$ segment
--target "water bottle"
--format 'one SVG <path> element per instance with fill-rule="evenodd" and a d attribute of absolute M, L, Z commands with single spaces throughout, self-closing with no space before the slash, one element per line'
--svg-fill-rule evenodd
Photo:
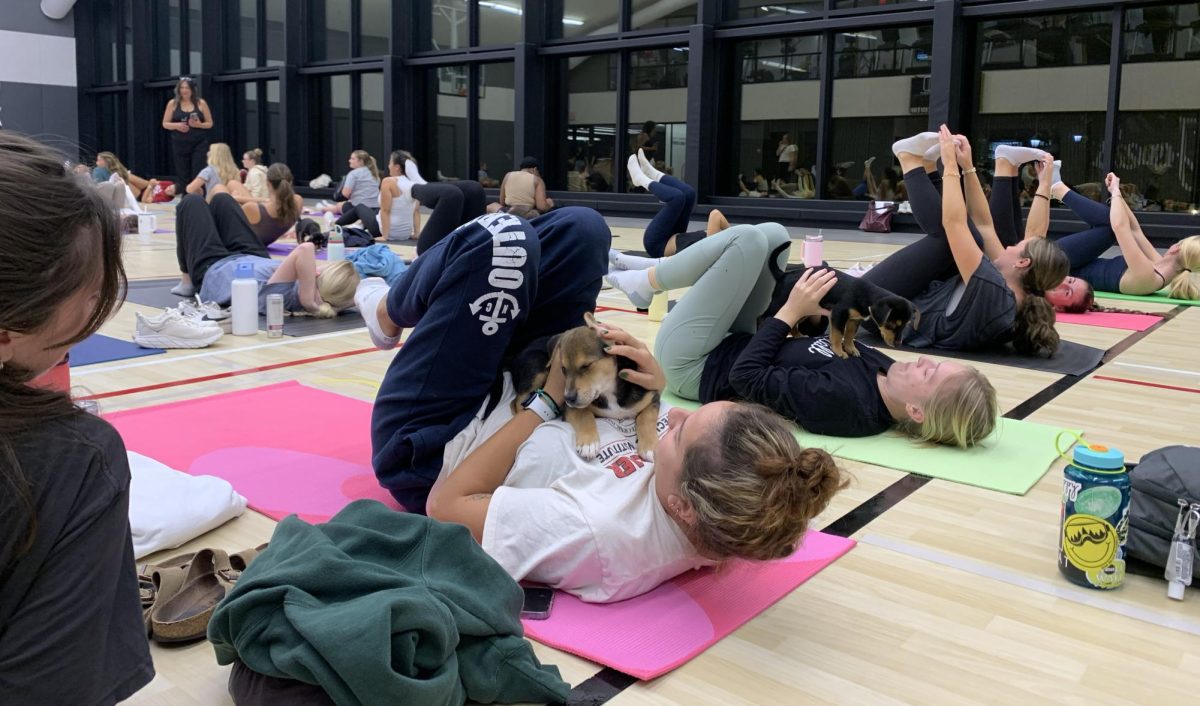
<path fill-rule="evenodd" d="M 664 291 L 654 292 L 648 311 L 648 319 L 653 322 L 662 322 L 669 310 L 669 300 L 667 292 Z"/>
<path fill-rule="evenodd" d="M 344 240 L 341 227 L 335 225 L 329 233 L 327 248 L 327 261 L 332 262 L 346 259 Z"/>
<path fill-rule="evenodd" d="M 245 336 L 257 334 L 258 328 L 258 283 L 254 275 L 254 267 L 252 262 L 239 262 L 236 266 L 234 279 L 231 286 L 232 314 L 232 324 L 231 331 L 233 335 Z"/>
<path fill-rule="evenodd" d="M 1069 581 L 1088 588 L 1115 589 L 1122 584 L 1125 573 L 1125 545 L 1128 531 L 1131 482 L 1125 468 L 1123 453 L 1118 449 L 1098 444 L 1088 444 L 1080 439 L 1064 471 L 1063 499 L 1060 519 L 1059 570 Z"/>
<path fill-rule="evenodd" d="M 803 247 L 803 255 L 804 265 L 809 268 L 822 266 L 823 262 L 823 233 L 819 230 L 818 234 L 814 235 L 806 235 Z"/>

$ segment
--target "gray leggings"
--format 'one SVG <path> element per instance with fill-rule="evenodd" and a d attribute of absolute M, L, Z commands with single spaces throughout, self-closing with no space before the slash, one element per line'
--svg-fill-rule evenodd
<path fill-rule="evenodd" d="M 655 269 L 655 277 L 663 290 L 692 287 L 663 321 L 655 341 L 655 355 L 666 375 L 668 392 L 687 399 L 698 400 L 702 373 L 707 356 L 729 333 L 755 333 L 758 320 L 769 304 L 775 281 L 767 265 L 769 255 L 776 248 L 791 241 L 786 229 L 777 223 L 766 223 L 758 225 L 736 225 L 703 240 L 675 255 L 662 259 Z M 790 248 L 779 255 L 779 266 L 786 266 Z"/>

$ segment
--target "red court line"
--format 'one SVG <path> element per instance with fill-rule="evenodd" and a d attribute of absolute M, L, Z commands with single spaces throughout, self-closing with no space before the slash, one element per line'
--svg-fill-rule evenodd
<path fill-rule="evenodd" d="M 377 351 L 375 347 L 361 349 L 313 357 L 252 368 L 220 373 L 187 379 L 91 395 L 77 398 L 83 400 L 96 400 L 150 391 L 197 383 L 234 377 L 254 373 L 301 365 Z"/>
<path fill-rule="evenodd" d="M 598 305 L 594 308 L 597 313 L 609 311 L 644 315 L 648 315 L 648 312 L 643 312 L 615 307 Z"/>
<path fill-rule="evenodd" d="M 1110 381 L 1169 390 L 1194 393 L 1200 394 L 1200 389 L 1176 386 L 1128 379 L 1097 375 L 1093 379 Z"/>

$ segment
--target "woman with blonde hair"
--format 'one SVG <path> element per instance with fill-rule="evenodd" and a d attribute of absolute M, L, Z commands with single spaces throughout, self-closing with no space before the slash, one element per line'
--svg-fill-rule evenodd
<path fill-rule="evenodd" d="M 776 282 L 767 259 L 777 251 L 781 268 L 786 262 L 790 236 L 780 224 L 736 225 L 703 240 L 676 255 L 658 260 L 623 258 L 626 269 L 609 272 L 608 281 L 629 295 L 635 305 L 646 308 L 654 292 L 691 287 L 666 317 L 655 339 L 656 356 L 666 370 L 667 391 L 684 398 L 709 403 L 720 400 L 742 399 L 765 405 L 813 433 L 843 437 L 870 436 L 894 428 L 918 441 L 962 447 L 977 445 L 993 432 L 998 411 L 994 388 L 978 370 L 958 363 L 921 358 L 914 362 L 898 363 L 874 348 L 857 343 L 860 356 L 843 359 L 834 355 L 827 336 L 788 338 L 795 323 L 811 315 L 829 315 L 818 303 L 836 281 L 831 270 L 805 273 L 794 287 L 786 304 L 772 317 L 758 323 L 769 303 Z"/>
<path fill-rule="evenodd" d="M 230 193 L 239 204 L 254 200 L 240 180 L 240 174 L 228 145 L 224 143 L 213 143 L 209 148 L 207 155 L 207 164 L 185 188 L 186 194 L 201 194 L 210 202 L 215 195 L 221 193 Z"/>
<path fill-rule="evenodd" d="M 359 149 L 353 151 L 348 159 L 348 165 L 351 170 L 344 179 L 341 188 L 335 193 L 335 200 L 342 203 L 325 204 L 321 209 L 339 215 L 336 225 L 347 226 L 359 221 L 374 239 L 381 236 L 377 215 L 380 208 L 380 187 L 381 179 L 376 160 L 367 151 Z"/>
<path fill-rule="evenodd" d="M 1109 172 L 1104 182 L 1110 194 L 1109 206 L 1090 201 L 1058 180 L 1050 187 L 1051 194 L 1069 207 L 1091 227 L 1087 230 L 1063 237 L 1056 241 L 1071 260 L 1071 275 L 1058 287 L 1047 293 L 1048 300 L 1060 311 L 1078 313 L 1094 309 L 1094 290 L 1134 295 L 1149 295 L 1165 288 L 1170 299 L 1200 300 L 1200 235 L 1189 236 L 1171 245 L 1164 254 L 1159 254 L 1145 235 L 1126 199 L 1121 197 L 1121 181 L 1115 174 Z M 1121 255 L 1109 258 L 1100 257 L 1113 245 L 1120 247 Z"/>
<path fill-rule="evenodd" d="M 116 175 L 129 187 L 134 198 L 142 203 L 152 203 L 155 188 L 160 182 L 156 179 L 144 179 L 131 172 L 113 152 L 104 151 L 97 154 L 97 167 L 102 166 L 112 174 Z"/>
<path fill-rule="evenodd" d="M 263 153 L 261 149 L 255 148 L 244 153 L 242 157 L 242 165 L 246 172 L 243 182 L 249 194 L 256 199 L 265 200 L 269 198 L 267 183 L 268 179 L 267 174 L 268 168 L 262 164 Z"/>
<path fill-rule="evenodd" d="M 385 376 L 372 416 L 373 460 L 377 475 L 408 510 L 467 526 L 480 544 L 512 577 L 549 585 L 593 602 L 612 602 L 639 595 L 688 570 L 737 557 L 755 560 L 779 559 L 794 553 L 809 524 L 844 484 L 843 472 L 824 450 L 801 448 L 786 421 L 761 406 L 718 401 L 692 412 L 663 405 L 657 423 L 659 440 L 654 454 L 639 455 L 633 424 L 599 418 L 599 454 L 591 460 L 580 456 L 572 427 L 558 417 L 566 402 L 562 365 L 552 362 L 546 384 L 513 412 L 515 390 L 500 368 L 507 350 L 521 350 L 530 341 L 577 326 L 595 305 L 612 235 L 600 214 L 589 209 L 567 207 L 529 222 L 509 214 L 490 214 L 465 224 L 415 261 L 395 285 L 358 299 L 369 329 L 395 335 L 399 326 L 413 329 Z M 648 390 L 664 390 L 666 379 L 647 347 L 624 331 L 601 326 L 611 353 L 635 362 L 625 379 Z M 503 384 L 488 396 L 498 376 Z M 473 299 L 483 304 L 466 311 Z"/>
<path fill-rule="evenodd" d="M 302 243 L 283 260 L 272 259 L 258 236 L 249 225 L 241 208 L 228 194 L 218 194 L 209 205 L 198 194 L 188 194 L 177 207 L 177 255 L 182 276 L 180 285 L 172 293 L 187 297 L 198 293 L 202 300 L 228 306 L 231 301 L 233 280 L 239 263 L 251 263 L 259 288 L 259 311 L 265 313 L 265 296 L 276 292 L 283 295 L 285 311 L 328 318 L 353 305 L 353 298 L 360 278 L 350 261 L 340 261 L 318 266 L 313 243 Z"/>

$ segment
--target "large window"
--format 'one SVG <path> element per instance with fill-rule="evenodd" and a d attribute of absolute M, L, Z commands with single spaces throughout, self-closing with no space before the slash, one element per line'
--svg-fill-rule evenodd
<path fill-rule="evenodd" d="M 819 61 L 821 38 L 818 34 L 775 38 L 742 42 L 735 48 L 738 63 L 736 133 L 734 138 L 737 151 L 736 171 L 717 184 L 720 194 L 788 198 L 814 198 L 815 182 L 812 170 L 816 161 L 819 94 Z"/>
<path fill-rule="evenodd" d="M 647 157 L 660 169 L 679 178 L 683 177 L 687 114 L 687 72 L 688 50 L 685 46 L 633 51 L 629 56 L 629 109 L 625 155 L 631 154 L 643 147 Z"/>
<path fill-rule="evenodd" d="M 479 126 L 479 137 L 480 163 L 478 169 L 487 173 L 490 179 L 500 179 L 506 171 L 514 169 L 523 155 L 514 155 L 514 125 L 515 87 L 514 66 L 512 62 L 480 65 Z"/>
<path fill-rule="evenodd" d="M 804 15 L 824 10 L 825 0 L 797 0 L 765 3 L 761 0 L 739 0 L 738 4 L 737 17 L 741 19 L 760 18 L 779 18 L 802 19 Z"/>
<path fill-rule="evenodd" d="M 1122 178 L 1122 190 L 1128 203 L 1135 209 L 1182 212 L 1194 211 L 1200 201 L 1200 28 L 1200 3 L 1128 8 L 1126 15 L 1117 145 L 1112 169 Z"/>
<path fill-rule="evenodd" d="M 1097 185 L 1102 180 L 1105 116 L 1107 102 L 1112 13 L 1103 11 L 990 20 L 978 23 L 976 29 L 979 75 L 979 92 L 970 132 L 977 167 L 986 174 L 992 172 L 995 146 L 1002 144 L 1020 144 L 1047 150 L 1063 161 L 1063 179 L 1087 194 L 1098 196 Z M 1022 175 L 1025 188 L 1023 202 L 1029 203 L 1035 186 L 1032 168 L 1026 165 Z"/>
<path fill-rule="evenodd" d="M 361 46 L 357 56 L 377 56 L 389 53 L 389 41 L 388 36 L 391 18 L 391 0 L 361 0 L 360 21 L 361 32 L 360 37 Z"/>
<path fill-rule="evenodd" d="M 566 175 L 564 182 L 548 184 L 550 188 L 577 191 L 610 191 L 614 189 L 617 169 L 624 169 L 624 162 L 616 152 L 616 127 L 617 109 L 616 72 L 618 57 L 615 52 L 555 60 L 554 79 L 548 84 L 559 89 L 556 127 L 552 128 L 557 136 L 558 160 Z M 564 173 L 555 168 L 550 174 Z"/>
<path fill-rule="evenodd" d="M 695 24 L 697 4 L 694 0 L 632 0 L 632 14 L 630 20 L 630 28 L 634 30 L 667 27 L 680 27 Z"/>
<path fill-rule="evenodd" d="M 186 73 L 201 73 L 204 69 L 201 52 L 202 0 L 166 0 L 152 5 L 152 16 L 154 23 L 153 42 L 153 73 L 158 76 L 176 76 Z"/>
<path fill-rule="evenodd" d="M 511 45 L 521 40 L 522 32 L 523 11 L 515 0 L 479 0 L 479 45 Z"/>
<path fill-rule="evenodd" d="M 124 161 L 129 159 L 128 131 L 127 101 L 126 95 L 123 91 L 95 94 L 93 97 L 97 113 L 94 132 L 85 131 L 80 134 L 80 159 L 94 159 L 96 154 L 101 151 L 111 151 Z M 132 170 L 134 165 L 128 165 Z"/>
<path fill-rule="evenodd" d="M 425 161 L 421 164 L 423 176 L 429 180 L 458 179 L 469 178 L 477 172 L 468 167 L 469 128 L 468 117 L 469 67 L 465 64 L 437 67 L 427 70 L 425 83 L 426 87 L 427 124 L 429 128 L 429 140 L 425 149 Z"/>
<path fill-rule="evenodd" d="M 102 84 L 126 81 L 123 45 L 121 39 L 123 20 L 122 0 L 95 0 L 93 10 L 96 21 L 96 25 L 93 40 L 95 55 L 96 83 Z"/>
<path fill-rule="evenodd" d="M 427 36 L 421 37 L 423 49 L 436 50 L 446 50 L 463 48 L 470 46 L 469 35 L 470 9 L 468 0 L 425 0 L 430 21 L 431 31 Z"/>
<path fill-rule="evenodd" d="M 262 150 L 264 164 L 283 160 L 279 142 L 280 105 L 278 79 L 229 84 L 226 90 L 223 108 L 226 114 L 224 137 L 238 161 L 243 152 L 258 148 Z"/>
<path fill-rule="evenodd" d="M 834 199 L 849 199 L 888 195 L 893 191 L 899 169 L 891 148 L 893 141 L 927 129 L 932 45 L 932 26 L 922 26 L 838 32 L 835 36 L 831 122 L 832 138 L 824 178 L 824 197 Z"/>
<path fill-rule="evenodd" d="M 224 68 L 231 69 L 252 68 L 260 65 L 258 33 L 259 20 L 258 13 L 258 0 L 237 0 L 226 5 L 225 32 L 222 43 L 224 54 Z"/>
<path fill-rule="evenodd" d="M 351 0 L 309 0 L 309 16 L 310 40 L 308 44 L 308 59 L 313 62 L 330 61 L 351 58 Z"/>
<path fill-rule="evenodd" d="M 356 149 L 351 138 L 352 107 L 351 102 L 351 75 L 336 75 L 317 77 L 311 85 L 312 107 L 310 126 L 310 164 L 313 177 L 320 173 L 330 174 L 336 180 L 349 171 L 347 164 L 351 150 Z"/>
<path fill-rule="evenodd" d="M 549 38 L 563 38 L 609 34 L 616 32 L 618 28 L 619 0 L 555 0 L 547 4 L 549 19 Z"/>

